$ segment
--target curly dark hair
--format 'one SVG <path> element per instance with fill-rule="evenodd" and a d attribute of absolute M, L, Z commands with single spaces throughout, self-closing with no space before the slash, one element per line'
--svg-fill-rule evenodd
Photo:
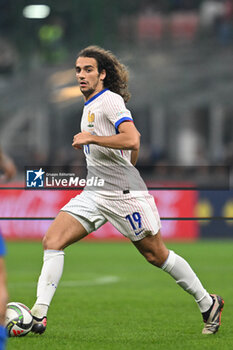
<path fill-rule="evenodd" d="M 108 51 L 98 46 L 88 46 L 79 52 L 78 57 L 88 57 L 96 59 L 98 67 L 98 72 L 101 73 L 104 69 L 106 72 L 106 76 L 104 80 L 104 87 L 122 96 L 125 102 L 127 103 L 131 96 L 128 90 L 128 82 L 129 74 L 127 68 L 113 55 L 111 51 Z"/>

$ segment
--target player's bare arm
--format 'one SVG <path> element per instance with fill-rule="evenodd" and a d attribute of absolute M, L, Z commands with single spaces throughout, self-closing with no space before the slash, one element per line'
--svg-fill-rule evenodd
<path fill-rule="evenodd" d="M 75 148 L 80 148 L 81 145 L 94 144 L 101 146 L 115 149 L 128 150 L 133 150 L 137 151 L 140 147 L 140 134 L 132 122 L 124 122 L 118 127 L 119 134 L 114 135 L 110 136 L 102 136 L 92 135 L 91 133 L 84 131 L 75 135 L 73 139 L 73 144 L 71 145 Z"/>
<path fill-rule="evenodd" d="M 135 166 L 137 162 L 139 154 L 139 149 L 135 150 L 132 150 L 131 155 L 131 162 L 133 166 Z"/>
<path fill-rule="evenodd" d="M 0 180 L 3 181 L 12 179 L 16 174 L 16 167 L 12 159 L 1 151 L 1 148 L 0 151 L 0 169 L 3 173 L 4 174 L 0 176 Z"/>

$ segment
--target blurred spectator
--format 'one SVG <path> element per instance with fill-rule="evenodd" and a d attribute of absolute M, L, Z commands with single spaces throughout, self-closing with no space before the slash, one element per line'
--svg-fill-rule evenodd
<path fill-rule="evenodd" d="M 200 7 L 200 17 L 202 25 L 207 29 L 213 27 L 218 23 L 219 19 L 223 17 L 225 12 L 225 6 L 223 2 L 222 1 L 214 0 L 206 0 L 204 1 L 203 1 Z"/>
<path fill-rule="evenodd" d="M 8 156 L 2 152 L 1 147 L 0 150 L 0 170 L 3 174 L 0 173 L 0 183 L 3 182 L 10 180 L 16 175 L 16 167 L 12 159 Z"/>
<path fill-rule="evenodd" d="M 13 47 L 8 40 L 2 37 L 0 37 L 0 74 L 3 73 L 11 73 L 13 70 L 15 65 L 16 53 Z"/>
<path fill-rule="evenodd" d="M 225 3 L 225 18 L 231 21 L 232 23 L 233 17 L 233 0 L 226 0 Z"/>
<path fill-rule="evenodd" d="M 219 31 L 220 39 L 223 44 L 228 44 L 231 40 L 233 37 L 233 0 L 225 0 L 224 5 L 225 6 L 224 10 L 224 14 L 221 22 Z"/>
<path fill-rule="evenodd" d="M 231 38 L 232 40 L 233 34 L 233 0 L 218 1 L 220 0 L 204 0 L 200 7 L 200 18 L 202 26 L 206 30 L 213 31 L 218 37 L 222 43 L 228 43 Z"/>

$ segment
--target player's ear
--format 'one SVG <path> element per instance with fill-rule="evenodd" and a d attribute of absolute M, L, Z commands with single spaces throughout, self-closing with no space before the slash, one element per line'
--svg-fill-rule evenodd
<path fill-rule="evenodd" d="M 106 76 L 106 71 L 107 70 L 103 69 L 100 74 L 100 80 L 103 81 L 104 81 L 104 80 Z"/>

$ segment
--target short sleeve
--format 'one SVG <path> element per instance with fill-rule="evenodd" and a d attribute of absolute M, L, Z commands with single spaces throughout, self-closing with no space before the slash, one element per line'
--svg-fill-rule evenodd
<path fill-rule="evenodd" d="M 6 249 L 4 240 L 0 231 L 0 256 L 2 256 L 6 254 Z"/>
<path fill-rule="evenodd" d="M 104 114 L 109 121 L 114 125 L 116 132 L 117 134 L 118 132 L 118 128 L 121 123 L 126 121 L 130 121 L 133 122 L 133 119 L 131 113 L 126 107 L 123 99 L 120 95 L 110 92 L 110 93 L 105 95 L 105 98 L 103 102 L 103 110 Z"/>

